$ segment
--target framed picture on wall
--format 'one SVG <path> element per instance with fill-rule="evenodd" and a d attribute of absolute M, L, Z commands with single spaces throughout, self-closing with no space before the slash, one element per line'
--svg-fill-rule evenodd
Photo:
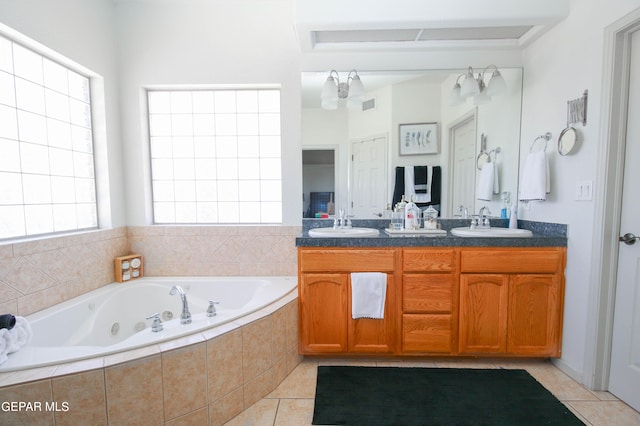
<path fill-rule="evenodd" d="M 439 146 L 438 123 L 416 123 L 412 124 L 399 124 L 399 135 L 400 155 L 414 155 L 435 154 L 439 154 Z"/>

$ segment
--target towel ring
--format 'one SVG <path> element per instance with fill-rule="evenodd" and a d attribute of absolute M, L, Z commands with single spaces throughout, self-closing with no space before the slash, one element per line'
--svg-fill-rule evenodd
<path fill-rule="evenodd" d="M 536 142 L 540 139 L 545 139 L 545 143 L 543 151 L 546 151 L 547 145 L 552 136 L 551 132 L 548 132 L 543 135 L 541 135 L 535 138 L 533 142 L 531 143 L 530 148 L 530 153 L 532 152 Z"/>
<path fill-rule="evenodd" d="M 478 154 L 476 161 L 477 169 L 482 171 L 483 165 L 491 161 L 490 153 L 488 153 L 484 151 L 483 151 Z"/>

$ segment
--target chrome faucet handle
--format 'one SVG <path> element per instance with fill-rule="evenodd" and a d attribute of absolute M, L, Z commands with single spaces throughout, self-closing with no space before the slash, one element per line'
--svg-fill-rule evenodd
<path fill-rule="evenodd" d="M 464 205 L 460 205 L 458 210 L 462 219 L 467 219 L 468 217 L 468 210 Z"/>
<path fill-rule="evenodd" d="M 151 331 L 155 333 L 163 330 L 163 326 L 162 322 L 160 318 L 160 314 L 159 313 L 155 313 L 148 317 L 145 318 L 148 320 L 153 319 L 153 322 L 151 327 Z"/>
<path fill-rule="evenodd" d="M 217 315 L 216 309 L 214 305 L 217 304 L 221 303 L 219 302 L 210 300 L 209 303 L 209 305 L 206 312 L 206 316 L 208 317 L 212 317 Z"/>

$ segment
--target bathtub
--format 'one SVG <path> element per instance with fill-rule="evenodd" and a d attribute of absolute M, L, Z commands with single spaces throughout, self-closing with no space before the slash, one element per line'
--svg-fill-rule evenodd
<path fill-rule="evenodd" d="M 297 287 L 297 279 L 293 277 L 147 277 L 125 283 L 114 283 L 28 316 L 33 332 L 32 342 L 10 356 L 0 367 L 0 372 L 20 370 L 63 363 L 117 353 L 159 343 L 197 333 L 241 318 L 281 299 Z M 186 293 L 193 322 L 189 324 L 180 324 L 182 305 L 179 295 L 169 295 L 172 285 L 180 285 Z M 163 331 L 152 333 L 150 316 L 159 313 L 163 324 Z M 216 315 L 212 317 L 205 315 L 210 300 L 216 301 Z"/>

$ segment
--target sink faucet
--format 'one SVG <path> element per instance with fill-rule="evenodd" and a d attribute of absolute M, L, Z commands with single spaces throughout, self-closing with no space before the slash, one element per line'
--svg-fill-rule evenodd
<path fill-rule="evenodd" d="M 191 323 L 191 315 L 189 311 L 186 293 L 184 291 L 181 286 L 177 286 L 173 285 L 170 291 L 170 295 L 174 295 L 177 293 L 179 294 L 182 302 L 182 312 L 180 318 L 180 324 L 187 324 Z"/>
<path fill-rule="evenodd" d="M 334 219 L 333 229 L 346 228 L 350 228 L 351 226 L 351 221 L 350 216 L 346 214 L 344 209 L 339 209 L 339 213 Z"/>
<path fill-rule="evenodd" d="M 488 217 L 486 216 L 491 214 L 487 206 L 484 206 L 479 209 L 478 227 L 483 228 L 490 228 L 490 221 Z"/>

